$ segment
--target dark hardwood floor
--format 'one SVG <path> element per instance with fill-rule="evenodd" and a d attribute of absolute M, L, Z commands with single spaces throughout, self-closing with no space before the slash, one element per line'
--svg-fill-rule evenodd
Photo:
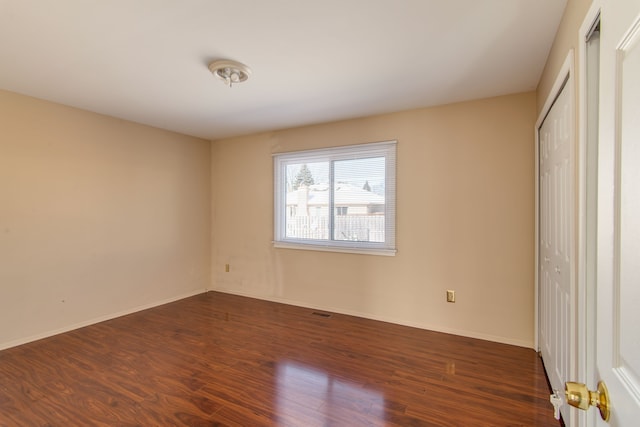
<path fill-rule="evenodd" d="M 558 426 L 548 400 L 549 392 L 541 361 L 533 350 L 336 314 L 326 318 L 308 309 L 211 292 L 0 352 L 0 426 L 415 426 Z"/>

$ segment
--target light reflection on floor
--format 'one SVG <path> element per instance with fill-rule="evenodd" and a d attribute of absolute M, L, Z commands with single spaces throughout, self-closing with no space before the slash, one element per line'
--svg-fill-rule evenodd
<path fill-rule="evenodd" d="M 276 386 L 277 392 L 276 403 L 277 413 L 283 420 L 304 423 L 306 416 L 315 425 L 327 425 L 337 421 L 343 421 L 353 425 L 377 423 L 384 423 L 385 398 L 381 392 L 367 388 L 364 384 L 333 376 L 317 368 L 291 361 L 280 361 L 276 370 Z"/>

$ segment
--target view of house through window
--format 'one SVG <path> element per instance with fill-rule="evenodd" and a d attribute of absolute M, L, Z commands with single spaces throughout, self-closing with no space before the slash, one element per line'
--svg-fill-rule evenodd
<path fill-rule="evenodd" d="M 367 144 L 329 149 L 280 154 L 275 156 L 276 180 L 276 242 L 286 242 L 345 248 L 394 249 L 395 219 L 395 142 Z"/>

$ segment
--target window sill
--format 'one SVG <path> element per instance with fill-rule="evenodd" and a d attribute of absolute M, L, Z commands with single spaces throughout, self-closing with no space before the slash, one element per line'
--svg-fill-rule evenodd
<path fill-rule="evenodd" d="M 324 246 L 308 244 L 288 242 L 279 242 L 273 241 L 274 248 L 301 250 L 344 253 L 357 254 L 361 254 L 383 256 L 395 256 L 397 251 L 398 250 L 392 249 L 366 248 L 341 247 L 339 246 Z"/>

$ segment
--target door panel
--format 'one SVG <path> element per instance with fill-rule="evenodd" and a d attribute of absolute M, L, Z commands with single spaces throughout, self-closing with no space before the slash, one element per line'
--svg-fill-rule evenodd
<path fill-rule="evenodd" d="M 602 27 L 601 44 L 600 119 L 598 183 L 597 324 L 597 375 L 605 381 L 609 389 L 612 407 L 610 426 L 636 426 L 640 410 L 640 346 L 638 331 L 640 318 L 640 163 L 640 0 L 610 0 L 602 2 L 601 17 Z M 598 420 L 599 426 L 608 425 L 603 421 Z"/>
<path fill-rule="evenodd" d="M 619 363 L 627 380 L 636 393 L 640 390 L 638 378 L 640 373 L 640 343 L 635 314 L 640 306 L 640 287 L 637 282 L 640 277 L 640 190 L 640 133 L 640 77 L 640 51 L 638 40 L 638 31 L 629 39 L 629 45 L 622 50 L 619 64 L 621 71 L 620 79 L 622 91 L 620 98 L 621 105 L 620 114 L 621 124 L 619 145 L 620 191 L 618 202 L 620 206 L 619 269 L 619 305 L 618 322 L 620 326 L 617 352 L 619 357 Z M 635 120 L 624 120 L 631 115 Z"/>

